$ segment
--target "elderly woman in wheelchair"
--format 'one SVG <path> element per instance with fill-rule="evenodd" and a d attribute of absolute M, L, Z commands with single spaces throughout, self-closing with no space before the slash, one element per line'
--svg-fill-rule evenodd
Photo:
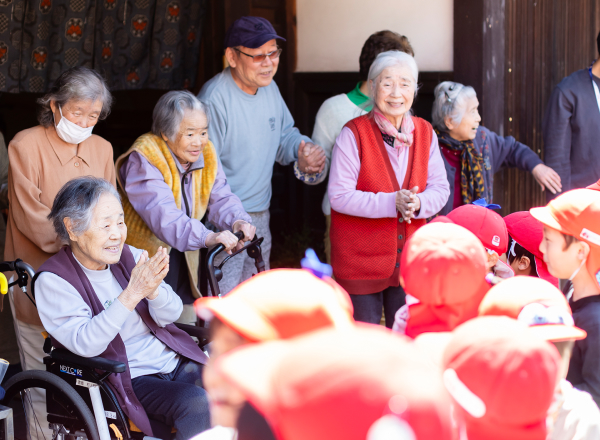
<path fill-rule="evenodd" d="M 182 301 L 163 280 L 169 269 L 169 258 L 166 249 L 160 248 L 151 259 L 146 252 L 124 244 L 128 233 L 119 194 L 109 182 L 92 176 L 70 180 L 58 193 L 49 216 L 58 235 L 68 244 L 40 268 L 35 281 L 35 292 L 38 312 L 55 348 L 64 348 L 77 355 L 86 358 L 100 356 L 111 361 L 122 362 L 126 367 L 122 373 L 107 377 L 119 405 L 132 422 L 146 435 L 155 437 L 150 419 L 177 429 L 177 440 L 188 439 L 210 427 L 207 397 L 202 385 L 202 368 L 208 358 L 190 336 L 173 324 L 182 312 Z"/>

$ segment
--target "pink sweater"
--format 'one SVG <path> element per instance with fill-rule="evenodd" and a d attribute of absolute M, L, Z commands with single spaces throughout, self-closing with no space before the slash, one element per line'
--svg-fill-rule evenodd
<path fill-rule="evenodd" d="M 331 207 L 338 212 L 349 215 L 368 218 L 374 218 L 397 217 L 395 193 L 370 193 L 356 190 L 356 186 L 361 164 L 359 159 L 356 141 L 350 128 L 344 127 L 336 140 L 333 150 L 328 189 Z M 441 156 L 436 134 L 433 133 L 430 151 L 428 175 L 426 188 L 423 192 L 418 194 L 421 204 L 421 208 L 417 219 L 427 218 L 438 213 L 445 205 L 450 193 L 449 185 L 443 160 Z M 401 187 L 404 180 L 408 164 L 409 150 L 405 149 L 398 157 L 397 150 L 384 143 L 397 179 Z"/>

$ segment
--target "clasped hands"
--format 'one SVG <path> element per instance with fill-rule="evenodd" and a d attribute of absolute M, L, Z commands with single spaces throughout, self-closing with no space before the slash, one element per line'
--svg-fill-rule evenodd
<path fill-rule="evenodd" d="M 301 172 L 312 174 L 313 173 L 321 173 L 325 167 L 326 157 L 322 147 L 311 142 L 301 141 L 298 150 L 298 166 Z"/>
<path fill-rule="evenodd" d="M 421 206 L 420 200 L 417 194 L 419 188 L 418 186 L 409 190 L 403 189 L 396 192 L 396 209 L 407 223 L 410 223 L 413 218 L 417 215 L 420 210 Z"/>
<path fill-rule="evenodd" d="M 155 299 L 158 295 L 158 287 L 166 276 L 169 270 L 169 256 L 166 248 L 159 247 L 155 255 L 151 258 L 148 257 L 148 252 L 144 250 L 132 272 L 128 286 L 121 294 L 118 298 L 123 305 L 132 312 L 138 303 L 145 298 L 150 300 Z"/>

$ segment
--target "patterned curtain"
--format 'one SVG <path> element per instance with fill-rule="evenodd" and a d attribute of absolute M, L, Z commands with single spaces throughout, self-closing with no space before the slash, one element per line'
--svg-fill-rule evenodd
<path fill-rule="evenodd" d="M 74 66 L 83 66 L 95 69 L 104 74 L 112 91 L 149 88 L 158 89 L 177 89 L 193 87 L 197 76 L 201 31 L 206 8 L 206 0 L 0 0 L 0 92 L 45 92 L 63 71 Z"/>

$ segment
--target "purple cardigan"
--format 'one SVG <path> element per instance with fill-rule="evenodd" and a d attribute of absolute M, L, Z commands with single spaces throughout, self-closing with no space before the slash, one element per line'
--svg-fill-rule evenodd
<path fill-rule="evenodd" d="M 153 435 L 149 419 L 144 409 L 134 393 L 132 386 L 126 350 L 121 336 L 117 335 L 100 356 L 107 359 L 123 362 L 127 367 L 125 373 L 111 374 L 108 379 L 114 390 L 118 401 L 125 414 L 148 436 Z M 95 316 L 101 313 L 104 309 L 93 289 L 92 285 L 79 265 L 74 258 L 70 246 L 65 246 L 60 251 L 45 262 L 36 273 L 36 277 L 43 272 L 50 272 L 62 278 L 68 282 L 76 289 Z M 204 365 L 208 359 L 188 334 L 178 328 L 174 324 L 170 324 L 163 328 L 154 321 L 149 312 L 148 303 L 146 298 L 138 303 L 136 310 L 153 335 L 177 354 Z M 131 272 L 136 265 L 133 255 L 128 246 L 124 246 L 119 263 L 110 266 L 111 271 L 120 285 L 124 289 L 128 286 Z M 59 342 L 53 339 L 53 345 L 58 348 L 63 348 Z"/>

